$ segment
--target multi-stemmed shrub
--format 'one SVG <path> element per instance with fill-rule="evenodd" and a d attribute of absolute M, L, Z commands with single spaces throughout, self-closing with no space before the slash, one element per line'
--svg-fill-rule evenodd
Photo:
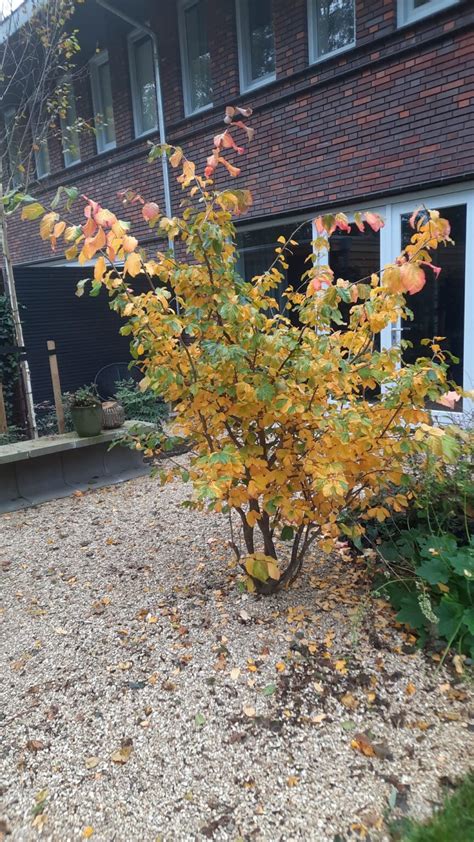
<path fill-rule="evenodd" d="M 384 519 L 391 509 L 404 509 L 407 496 L 398 488 L 408 459 L 425 440 L 438 442 L 440 432 L 431 427 L 425 401 L 437 401 L 448 391 L 448 362 L 437 338 L 413 365 L 401 365 L 401 349 L 379 347 L 376 337 L 395 320 L 410 318 L 409 297 L 436 280 L 430 252 L 451 242 L 449 224 L 434 210 L 419 209 L 412 214 L 412 241 L 394 262 L 355 283 L 335 277 L 326 260 L 332 232 L 352 230 L 344 213 L 329 213 L 315 220 L 314 250 L 298 289 L 288 285 L 280 308 L 276 299 L 296 238 L 279 238 L 272 266 L 251 281 L 238 276 L 234 218 L 247 210 L 252 200 L 247 189 L 215 188 L 214 171 L 222 163 L 233 177 L 240 172 L 224 156 L 227 148 L 241 152 L 232 135 L 235 124 L 251 138 L 252 130 L 240 120 L 244 110 L 228 108 L 226 130 L 215 138 L 203 177 L 179 147 L 155 147 L 152 160 L 165 152 L 178 172 L 184 198 L 178 215 L 167 219 L 154 202 L 134 196 L 151 228 L 174 244 L 174 248 L 152 254 L 140 246 L 126 222 L 94 200 L 83 197 L 86 217 L 73 222 L 59 212 L 59 198 L 53 211 L 27 199 L 22 215 L 28 219 L 41 218 L 39 234 L 56 248 L 60 242 L 68 258 L 94 262 L 92 293 L 105 289 L 113 309 L 126 320 L 121 332 L 130 337 L 132 354 L 144 374 L 140 387 L 173 404 L 177 429 L 194 443 L 189 468 L 171 467 L 168 473 L 192 480 L 194 505 L 219 512 L 235 512 L 240 520 L 242 545 L 235 534 L 234 548 L 250 588 L 270 593 L 295 579 L 311 546 L 330 551 L 342 533 L 360 536 L 366 519 Z M 359 230 L 380 229 L 384 220 L 369 211 L 353 217 Z M 147 292 L 135 292 L 134 279 L 146 280 Z"/>

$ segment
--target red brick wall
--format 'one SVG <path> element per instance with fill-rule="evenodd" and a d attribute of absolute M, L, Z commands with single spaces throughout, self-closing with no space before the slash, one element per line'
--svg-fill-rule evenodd
<path fill-rule="evenodd" d="M 209 0 L 209 43 L 213 69 L 214 108 L 186 120 L 184 116 L 176 9 L 167 9 L 166 15 L 150 0 L 150 15 L 159 36 L 162 78 L 169 141 L 183 144 L 201 168 L 210 150 L 213 134 L 220 128 L 224 105 L 236 101 L 252 104 L 255 110 L 252 122 L 258 134 L 247 156 L 239 161 L 243 169 L 239 184 L 252 188 L 255 200 L 252 217 L 272 216 L 336 202 L 344 205 L 352 200 L 447 180 L 459 180 L 474 175 L 474 7 L 469 0 L 411 26 L 396 30 L 396 0 L 357 0 L 357 42 L 355 48 L 311 67 L 308 63 L 307 0 L 274 0 L 277 81 L 240 98 L 234 0 Z M 93 134 L 84 134 L 81 139 L 82 164 L 63 171 L 59 141 L 52 141 L 50 151 L 54 171 L 51 179 L 33 191 L 46 199 L 60 183 L 75 183 L 84 192 L 117 210 L 116 191 L 130 187 L 163 204 L 159 162 L 151 167 L 146 161 L 147 141 L 134 139 L 125 29 L 110 17 L 100 47 L 109 46 L 118 147 L 114 151 L 97 156 Z M 14 223 L 14 261 L 26 262 L 49 254 L 32 234 L 30 225 Z M 87 120 L 92 115 L 87 75 L 78 86 L 78 112 Z M 149 237 L 148 228 L 137 228 L 144 237 Z M 137 216 L 136 211 L 122 213 L 123 217 Z M 174 187 L 175 207 L 180 192 Z"/>

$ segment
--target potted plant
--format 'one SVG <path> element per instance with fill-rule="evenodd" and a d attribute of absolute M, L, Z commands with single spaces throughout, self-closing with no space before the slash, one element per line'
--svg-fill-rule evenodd
<path fill-rule="evenodd" d="M 77 434 L 81 437 L 86 437 L 98 435 L 102 428 L 102 408 L 101 403 L 94 390 L 90 387 L 82 387 L 72 394 L 70 404 L 70 409 L 74 428 Z"/>

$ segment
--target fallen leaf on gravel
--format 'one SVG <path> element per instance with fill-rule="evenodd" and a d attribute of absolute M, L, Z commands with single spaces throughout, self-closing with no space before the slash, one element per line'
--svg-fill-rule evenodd
<path fill-rule="evenodd" d="M 466 657 L 461 655 L 457 654 L 453 657 L 453 664 L 455 668 L 457 674 L 462 675 L 464 672 L 464 668 L 463 663 L 465 658 Z"/>
<path fill-rule="evenodd" d="M 206 720 L 203 714 L 201 713 L 197 713 L 195 717 L 195 724 L 197 727 L 201 727 L 205 724 Z"/>
<path fill-rule="evenodd" d="M 105 611 L 105 606 L 99 601 L 97 601 L 93 603 L 92 607 L 93 613 L 99 615 L 104 613 Z"/>
<path fill-rule="evenodd" d="M 287 779 L 287 785 L 290 787 L 294 787 L 298 785 L 300 779 L 296 776 L 289 776 Z"/>
<path fill-rule="evenodd" d="M 56 634 L 64 636 L 68 635 L 68 631 L 61 627 L 56 627 L 54 630 Z"/>
<path fill-rule="evenodd" d="M 124 662 L 119 662 L 117 667 L 121 670 L 125 670 L 124 671 L 129 669 L 133 666 L 133 662 L 131 661 L 126 661 Z"/>
<path fill-rule="evenodd" d="M 230 678 L 234 681 L 238 680 L 238 679 L 240 675 L 240 668 L 236 667 L 238 668 L 233 668 L 230 672 Z"/>
<path fill-rule="evenodd" d="M 86 826 L 83 831 L 82 834 L 83 838 L 90 838 L 93 834 L 95 829 L 91 826 Z"/>
<path fill-rule="evenodd" d="M 26 742 L 26 747 L 29 751 L 34 753 L 41 750 L 45 748 L 45 744 L 40 740 L 35 739 L 31 739 Z"/>
<path fill-rule="evenodd" d="M 243 710 L 246 716 L 251 717 L 255 717 L 256 713 L 256 711 L 254 707 L 250 706 L 244 706 Z"/>
<path fill-rule="evenodd" d="M 341 726 L 345 731 L 349 731 L 354 729 L 356 727 L 356 723 L 354 721 L 350 720 L 346 720 L 341 722 Z"/>
<path fill-rule="evenodd" d="M 274 684 L 270 684 L 263 688 L 263 695 L 268 696 L 272 695 L 275 693 L 276 689 L 276 685 Z"/>
<path fill-rule="evenodd" d="M 342 696 L 340 700 L 343 705 L 347 708 L 351 710 L 355 710 L 358 706 L 358 702 L 353 695 L 349 692 L 348 692 Z"/>
<path fill-rule="evenodd" d="M 111 754 L 111 760 L 115 763 L 120 764 L 124 764 L 128 762 L 133 751 L 133 747 L 132 742 L 127 740 L 122 745 L 120 749 L 118 749 Z"/>
<path fill-rule="evenodd" d="M 241 620 L 242 620 L 245 622 L 251 621 L 250 620 L 251 618 L 248 612 L 244 610 L 241 610 L 239 615 Z"/>
<path fill-rule="evenodd" d="M 351 747 L 355 750 L 360 752 L 365 756 L 372 757 L 377 756 L 373 745 L 369 739 L 363 734 L 356 734 L 351 743 Z"/>
<path fill-rule="evenodd" d="M 47 821 L 47 815 L 43 813 L 39 813 L 34 819 L 31 826 L 35 828 L 41 833 Z"/>
<path fill-rule="evenodd" d="M 284 663 L 280 661 L 275 664 L 277 671 L 282 672 L 286 669 L 284 668 L 286 668 Z"/>
<path fill-rule="evenodd" d="M 406 687 L 405 689 L 405 693 L 410 696 L 414 694 L 416 692 L 416 688 L 414 684 L 410 682 L 409 682 Z"/>
<path fill-rule="evenodd" d="M 176 688 L 177 684 L 169 680 L 166 680 L 162 683 L 161 688 L 169 692 L 173 692 Z"/>
<path fill-rule="evenodd" d="M 148 623 L 153 624 L 157 623 L 158 619 L 157 616 L 151 615 L 146 617 L 146 619 Z"/>
<path fill-rule="evenodd" d="M 85 759 L 85 764 L 86 768 L 91 769 L 95 768 L 99 763 L 100 762 L 100 758 L 96 756 L 90 756 Z"/>
<path fill-rule="evenodd" d="M 442 711 L 437 713 L 438 716 L 444 720 L 449 721 L 461 721 L 462 717 L 461 713 L 457 711 L 445 711 L 447 712 Z"/>
<path fill-rule="evenodd" d="M 323 722 L 327 717 L 328 716 L 324 713 L 320 713 L 314 716 L 313 716 L 311 721 L 316 724 L 319 724 Z"/>
<path fill-rule="evenodd" d="M 338 660 L 336 660 L 335 665 L 335 670 L 343 674 L 347 672 L 346 665 L 346 660 L 342 659 Z"/>

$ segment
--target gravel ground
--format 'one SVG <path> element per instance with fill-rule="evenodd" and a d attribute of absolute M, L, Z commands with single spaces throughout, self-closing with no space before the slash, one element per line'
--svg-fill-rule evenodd
<path fill-rule="evenodd" d="M 424 818 L 440 802 L 442 788 L 467 771 L 474 740 L 467 716 L 470 690 L 452 668 L 438 672 L 432 657 L 413 651 L 413 639 L 397 626 L 389 609 L 380 601 L 364 605 L 362 597 L 368 590 L 363 566 L 340 560 L 314 560 L 295 588 L 274 598 L 258 598 L 239 592 L 224 517 L 203 515 L 180 507 L 187 489 L 144 478 L 0 517 L 3 604 L 1 712 L 4 817 L 0 830 L 8 840 L 143 840 L 147 842 L 191 840 L 389 840 L 385 820 L 406 814 Z"/>

